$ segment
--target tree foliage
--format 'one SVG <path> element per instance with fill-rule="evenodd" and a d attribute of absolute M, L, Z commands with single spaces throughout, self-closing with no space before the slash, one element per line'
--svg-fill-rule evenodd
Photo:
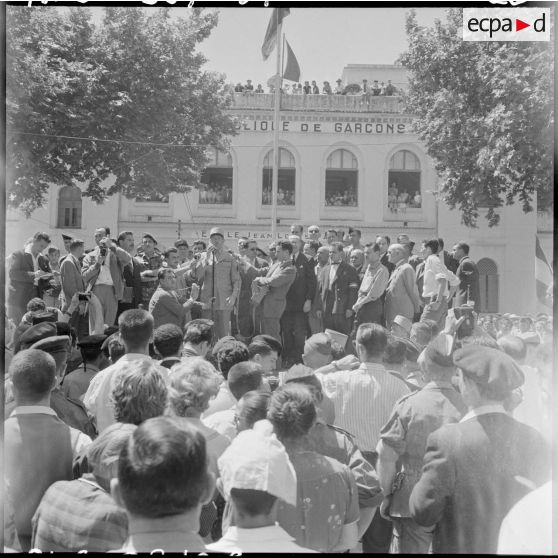
<path fill-rule="evenodd" d="M 553 198 L 553 146 L 554 126 L 553 103 L 553 57 L 552 42 L 466 42 L 462 40 L 462 9 L 448 9 L 445 23 L 437 20 L 432 28 L 419 28 L 414 11 L 408 13 L 406 27 L 410 47 L 401 57 L 402 64 L 410 70 L 408 110 L 417 117 L 416 129 L 435 165 L 440 176 L 439 189 L 441 198 L 452 208 L 459 207 L 464 225 L 477 226 L 480 208 L 489 208 L 486 214 L 490 227 L 498 224 L 499 216 L 495 208 L 520 202 L 525 212 L 532 211 L 535 194 L 540 208 L 550 208 Z"/>
<path fill-rule="evenodd" d="M 228 104 L 223 75 L 202 71 L 206 58 L 195 50 L 217 23 L 217 14 L 203 9 L 191 9 L 189 18 L 174 18 L 168 8 L 105 7 L 102 24 L 94 21 L 92 8 L 77 7 L 63 10 L 50 7 L 18 7 L 7 7 L 7 133 L 8 204 L 29 214 L 42 205 L 51 184 L 85 184 L 84 195 L 98 202 L 119 191 L 129 197 L 148 197 L 156 193 L 183 192 L 199 184 L 200 174 L 207 162 L 207 146 L 226 147 L 226 136 L 235 134 L 234 123 L 225 111 Z"/>

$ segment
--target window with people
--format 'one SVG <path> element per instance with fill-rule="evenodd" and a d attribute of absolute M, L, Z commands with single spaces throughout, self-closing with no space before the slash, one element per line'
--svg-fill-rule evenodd
<path fill-rule="evenodd" d="M 279 148 L 279 155 L 278 185 L 277 198 L 277 206 L 295 206 L 295 188 L 296 176 L 295 159 L 291 152 L 284 148 Z M 262 205 L 271 205 L 272 201 L 273 167 L 273 150 L 270 150 L 264 159 L 262 177 Z"/>
<path fill-rule="evenodd" d="M 358 203 L 358 163 L 356 157 L 349 151 L 345 149 L 338 149 L 328 156 L 326 166 L 325 189 L 325 206 L 356 207 Z"/>
<path fill-rule="evenodd" d="M 60 190 L 58 200 L 58 228 L 81 228 L 82 212 L 82 194 L 80 189 L 76 186 L 65 186 Z"/>
<path fill-rule="evenodd" d="M 213 204 L 222 205 L 232 205 L 233 181 L 233 168 L 231 154 L 212 148 L 208 154 L 210 158 L 210 162 L 202 173 L 201 180 L 201 185 L 199 191 L 199 205 Z"/>
<path fill-rule="evenodd" d="M 399 150 L 391 157 L 388 176 L 388 208 L 391 213 L 404 215 L 408 209 L 422 209 L 421 181 L 421 172 L 420 163 L 418 157 L 409 150 Z"/>

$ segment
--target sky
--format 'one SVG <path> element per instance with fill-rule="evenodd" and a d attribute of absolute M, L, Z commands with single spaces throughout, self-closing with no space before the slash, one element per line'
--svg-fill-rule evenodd
<path fill-rule="evenodd" d="M 326 80 L 333 84 L 347 64 L 393 64 L 400 54 L 406 50 L 405 16 L 407 8 L 320 8 L 292 8 L 289 16 L 284 19 L 283 30 L 301 68 L 301 80 L 315 80 L 320 83 Z M 211 36 L 199 45 L 199 49 L 208 59 L 206 66 L 208 70 L 226 73 L 227 81 L 244 83 L 250 78 L 255 86 L 260 82 L 266 91 L 266 80 L 275 74 L 276 62 L 274 53 L 263 63 L 261 46 L 273 8 L 255 8 L 247 6 L 219 9 L 219 23 L 213 30 Z M 444 19 L 444 8 L 417 8 L 418 25 L 431 26 L 435 19 Z M 177 15 L 188 8 L 177 8 Z"/>

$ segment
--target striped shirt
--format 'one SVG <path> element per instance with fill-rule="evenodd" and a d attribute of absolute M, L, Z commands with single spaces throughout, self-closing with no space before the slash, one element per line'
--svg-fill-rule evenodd
<path fill-rule="evenodd" d="M 399 379 L 388 373 L 382 364 L 365 362 L 356 370 L 345 370 L 327 374 L 317 374 L 322 383 L 324 393 L 333 400 L 335 408 L 335 425 L 344 429 L 354 435 L 358 447 L 363 451 L 375 451 L 380 437 L 380 431 L 391 415 L 394 405 L 399 398 L 409 393 L 409 388 Z"/>
<path fill-rule="evenodd" d="M 77 480 L 56 482 L 46 492 L 32 520 L 33 528 L 32 547 L 41 549 L 42 551 L 73 552 L 84 550 L 91 552 L 104 552 L 121 548 L 128 536 L 128 522 L 126 512 L 117 506 L 109 494 L 95 482 L 95 478 L 89 474 Z"/>

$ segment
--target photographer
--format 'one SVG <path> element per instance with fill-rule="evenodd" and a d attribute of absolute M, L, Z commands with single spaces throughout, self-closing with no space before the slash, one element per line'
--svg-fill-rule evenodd
<path fill-rule="evenodd" d="M 103 320 L 106 325 L 114 325 L 118 307 L 118 301 L 122 299 L 124 290 L 123 268 L 131 262 L 131 256 L 124 250 L 116 246 L 107 236 L 105 228 L 100 228 L 95 231 L 95 240 L 97 247 L 84 257 L 82 275 L 92 293 L 96 295 L 101 303 L 103 310 Z"/>

